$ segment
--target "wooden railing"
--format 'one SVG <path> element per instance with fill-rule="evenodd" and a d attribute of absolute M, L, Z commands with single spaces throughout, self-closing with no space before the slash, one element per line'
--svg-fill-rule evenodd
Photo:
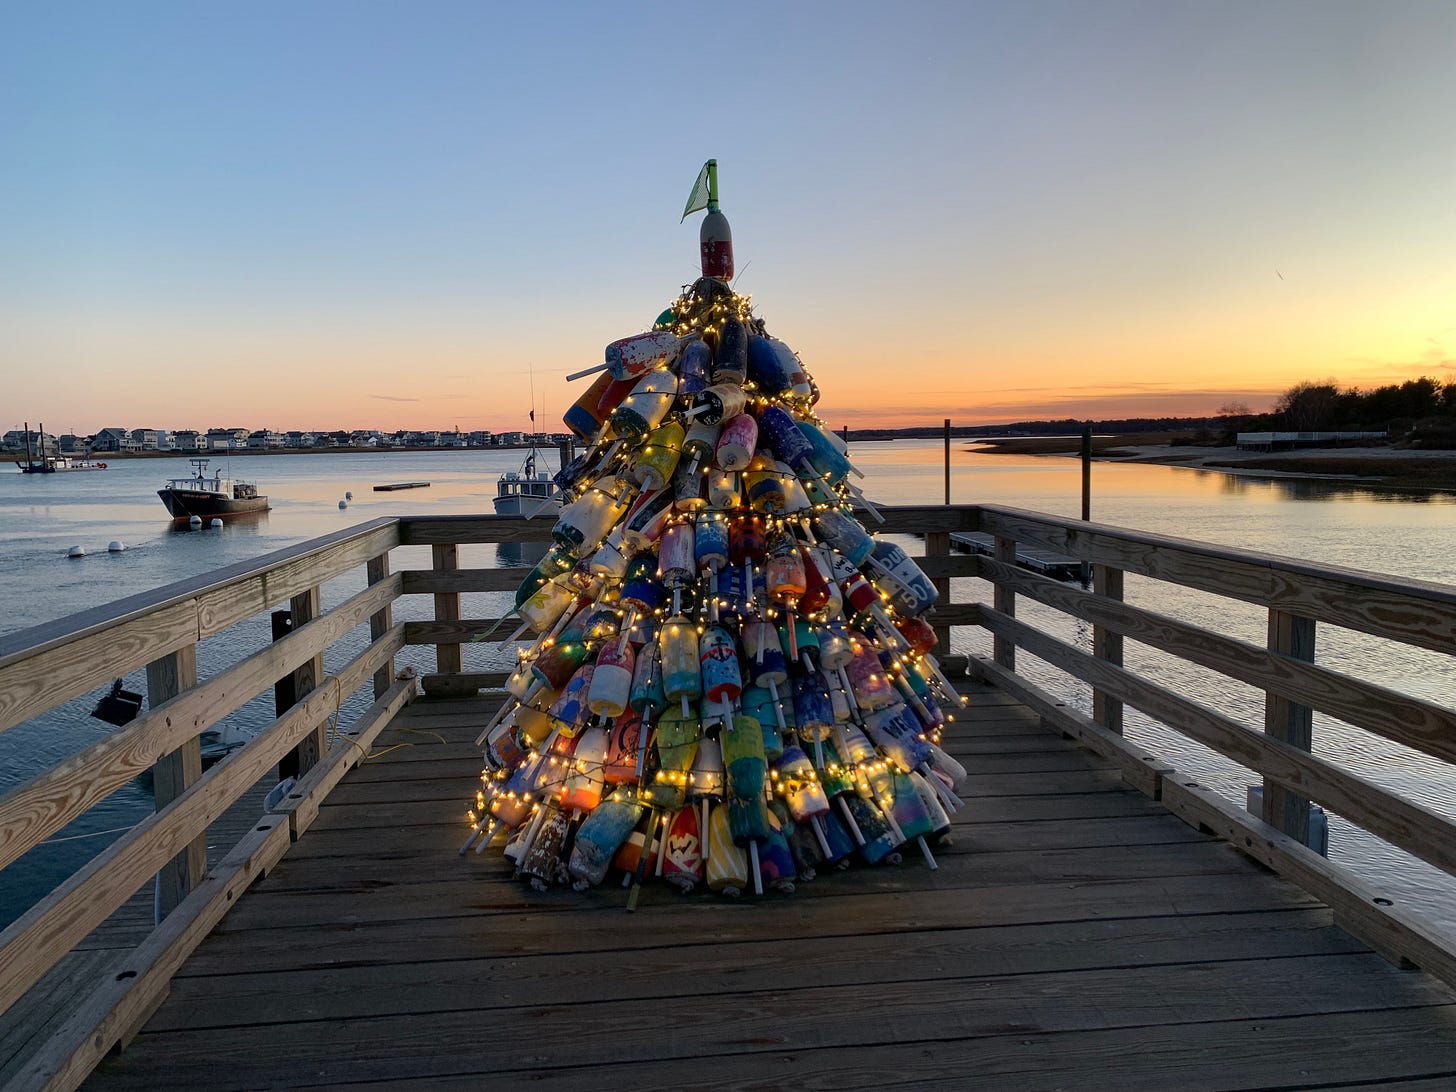
<path fill-rule="evenodd" d="M 1330 903 L 1346 926 L 1389 955 L 1418 964 L 1449 981 L 1456 981 L 1453 938 L 1397 906 L 1395 900 L 1306 848 L 1311 800 L 1449 875 L 1456 875 L 1456 822 L 1313 751 L 1313 713 L 1319 712 L 1447 763 L 1456 762 L 1456 710 L 1314 663 L 1316 627 L 1320 623 L 1448 655 L 1456 645 L 1456 587 L 1374 574 L 995 506 L 980 507 L 977 530 L 996 536 L 996 557 L 980 559 L 980 574 L 994 586 L 993 603 L 980 611 L 979 623 L 994 636 L 993 656 L 972 658 L 972 672 L 1011 691 L 1053 723 L 1116 762 L 1130 780 L 1189 821 L 1215 832 Z M 1136 708 L 1152 719 L 1248 768 L 1263 779 L 1263 818 L 1255 817 L 1121 737 L 1124 705 Z M 1265 695 L 1264 724 L 1251 727 L 1124 666 L 1124 641 L 1133 641 L 1255 688 Z M 1267 613 L 1267 642 L 1257 645 L 1122 600 L 1125 573 L 1262 607 Z M 1016 673 L 1016 651 L 1023 650 L 1092 687 L 1091 717 L 1084 716 Z M 1018 543 L 1058 550 L 1093 567 L 1090 590 L 1037 575 L 1013 564 Z M 1091 652 L 1017 617 L 1017 599 L 1029 599 L 1093 627 Z"/>
<path fill-rule="evenodd" d="M 0 870 L 151 769 L 157 810 L 64 881 L 0 934 L 0 1011 L 11 1008 L 125 902 L 155 882 L 162 918 L 148 937 L 106 972 L 89 998 L 69 1012 L 26 1072 L 61 1087 L 77 1084 L 106 1050 L 132 1036 L 165 993 L 171 975 L 251 881 L 268 870 L 316 817 L 320 802 L 415 691 L 414 681 L 395 681 L 395 657 L 409 646 L 434 646 L 435 670 L 424 677 L 425 690 L 473 692 L 503 676 L 469 668 L 463 649 L 501 619 L 462 616 L 462 595 L 516 590 L 522 570 L 461 567 L 464 545 L 547 540 L 550 521 L 446 515 L 381 519 L 250 562 L 0 639 L 0 732 L 32 720 L 146 667 L 148 707 L 139 717 L 0 799 Z M 1181 815 L 1286 873 L 1333 906 L 1346 924 L 1382 949 L 1456 981 L 1450 941 L 1301 844 L 1310 799 L 1448 872 L 1456 871 L 1456 831 L 1447 819 L 1310 752 L 1311 710 L 1319 710 L 1449 763 L 1456 758 L 1456 714 L 1447 708 L 1344 675 L 1312 662 L 1314 626 L 1323 621 L 1421 647 L 1449 651 L 1456 628 L 1456 589 L 1364 574 L 995 506 L 886 507 L 881 532 L 925 536 L 921 565 L 943 593 L 933 619 L 948 649 L 954 627 L 985 627 L 994 655 L 970 657 L 971 670 L 1034 707 L 1048 722 L 1116 762 L 1128 780 Z M 1119 734 L 1127 705 L 1254 770 L 1265 779 L 1269 826 L 1196 784 Z M 1269 644 L 1260 647 L 1122 602 L 1124 572 L 1260 605 L 1269 612 Z M 1124 641 L 1137 641 L 1258 688 L 1268 696 L 1265 724 L 1251 728 L 1124 667 Z M 204 773 L 199 760 L 200 734 L 285 680 L 295 695 L 249 742 Z M 198 680 L 197 643 L 284 606 L 291 612 L 286 636 Z M 206 869 L 204 836 L 219 816 L 276 779 L 280 763 L 297 772 L 297 781 L 277 809 L 257 816 L 240 839 Z M 1031 574 L 1014 565 L 1017 542 L 1051 547 L 1089 563 L 1095 576 L 1090 590 Z M 1015 672 L 1019 648 L 1092 687 L 1089 717 Z M 1090 653 L 1017 616 L 1017 599 L 1030 599 L 1093 626 Z M 997 537 L 994 559 L 951 553 L 951 534 L 979 529 Z M 321 657 L 367 623 L 370 639 L 342 668 L 324 676 Z M 324 726 L 357 691 L 364 709 L 331 745 Z M 325 611 L 322 590 L 334 579 L 359 588 Z M 430 547 L 429 568 L 399 568 L 410 547 Z M 409 602 L 434 604 L 430 619 L 395 620 Z M 980 587 L 964 577 L 991 581 L 990 603 L 951 593 Z"/>
<path fill-rule="evenodd" d="M 413 684 L 393 684 L 392 658 L 404 647 L 403 625 L 390 624 L 390 606 L 399 595 L 403 579 L 387 575 L 387 557 L 399 543 L 398 521 L 386 519 L 0 639 L 0 731 L 9 730 L 145 666 L 148 708 L 130 722 L 0 798 L 0 869 L 9 865 L 145 772 L 152 771 L 157 808 L 0 932 L 0 1013 L 12 1008 L 95 929 L 155 879 L 160 923 L 133 951 L 106 970 L 28 1066 L 26 1084 L 74 1086 L 111 1046 L 130 1037 L 165 994 L 172 973 L 250 882 L 277 861 L 317 811 L 317 801 L 356 759 L 369 740 L 413 694 Z M 203 773 L 200 736 L 285 678 L 297 683 L 297 700 L 243 746 Z M 197 643 L 280 606 L 291 606 L 293 626 L 289 635 L 199 681 Z M 299 775 L 286 803 L 252 822 L 209 871 L 205 864 L 208 828 L 236 803 L 288 761 Z M 325 724 L 360 687 L 372 687 L 372 705 L 352 726 L 353 738 L 326 751 Z M 322 653 L 367 622 L 373 639 L 332 676 L 322 675 Z M 319 609 L 321 585 L 361 567 L 367 571 L 363 589 L 325 612 Z M 25 999 L 43 1017 L 47 997 Z"/>

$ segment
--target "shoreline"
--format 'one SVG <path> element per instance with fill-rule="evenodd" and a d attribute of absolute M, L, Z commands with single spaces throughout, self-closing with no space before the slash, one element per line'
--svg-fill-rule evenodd
<path fill-rule="evenodd" d="M 1456 493 L 1456 451 L 1397 449 L 1389 445 L 1352 447 L 1306 448 L 1269 453 L 1246 452 L 1230 446 L 1148 443 L 1148 435 L 1130 435 L 1093 437 L 1092 461 L 1112 463 L 1141 463 L 1217 472 L 1236 477 L 1324 482 L 1391 491 L 1431 493 Z M 1080 437 L 1060 438 L 1022 437 L 998 439 L 972 445 L 964 449 L 983 454 L 1029 455 L 1079 458 Z"/>
<path fill-rule="evenodd" d="M 227 450 L 186 452 L 182 451 L 96 452 L 88 456 L 72 454 L 66 456 L 73 459 L 89 458 L 93 461 L 102 462 L 172 458 L 221 458 L 278 455 L 379 454 L 435 452 L 477 453 L 500 451 L 529 451 L 533 446 L 538 450 L 556 450 L 556 445 L 536 444 L 491 445 L 487 447 L 323 447 L 258 449 L 246 448 Z M 8 462 L 18 465 L 26 461 L 25 453 L 0 452 L 0 463 Z M 39 455 L 33 457 L 33 461 L 39 461 Z"/>

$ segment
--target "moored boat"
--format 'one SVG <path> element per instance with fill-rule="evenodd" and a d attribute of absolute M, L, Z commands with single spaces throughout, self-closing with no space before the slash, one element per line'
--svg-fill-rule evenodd
<path fill-rule="evenodd" d="M 37 462 L 33 460 L 19 464 L 20 472 L 25 473 L 35 473 L 46 474 L 60 472 L 103 470 L 108 468 L 106 463 L 83 458 L 79 459 L 59 455 L 45 457 L 43 461 Z"/>
<path fill-rule="evenodd" d="M 191 477 L 172 479 L 157 493 L 169 512 L 176 520 L 186 520 L 194 516 L 203 518 L 218 517 L 265 511 L 269 508 L 268 497 L 259 495 L 254 483 L 223 476 L 221 472 L 207 473 L 208 459 L 196 458 L 189 460 L 195 470 Z"/>
<path fill-rule="evenodd" d="M 31 434 L 26 421 L 25 426 L 26 448 L 25 461 L 17 463 L 20 472 L 27 474 L 48 474 L 61 472 L 97 470 L 107 469 L 107 463 L 94 461 L 88 457 L 79 459 L 63 455 L 46 455 L 44 451 L 45 443 L 44 424 L 40 424 L 40 457 L 37 461 L 31 443 Z"/>
<path fill-rule="evenodd" d="M 520 470 L 503 474 L 497 482 L 497 494 L 493 501 L 496 514 L 506 516 L 531 516 L 547 510 L 557 510 L 561 503 L 560 490 L 550 474 L 537 468 L 538 451 L 533 445 Z"/>

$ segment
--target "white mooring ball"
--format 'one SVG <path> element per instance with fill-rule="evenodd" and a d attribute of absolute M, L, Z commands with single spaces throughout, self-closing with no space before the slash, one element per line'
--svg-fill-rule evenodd
<path fill-rule="evenodd" d="M 219 518 L 213 518 L 209 526 L 214 529 L 221 529 L 223 526 L 223 521 Z"/>
<path fill-rule="evenodd" d="M 107 548 L 110 553 L 120 553 L 127 549 L 126 545 L 121 540 L 111 540 L 108 544 Z"/>
<path fill-rule="evenodd" d="M 202 525 L 201 517 L 193 514 L 189 519 L 188 523 L 190 528 L 200 528 Z"/>
<path fill-rule="evenodd" d="M 348 504 L 347 500 L 340 500 L 338 503 L 338 508 L 342 510 L 347 508 Z"/>
<path fill-rule="evenodd" d="M 345 500 L 352 500 L 353 496 L 352 491 L 346 491 L 345 496 Z"/>
<path fill-rule="evenodd" d="M 84 547 L 79 545 L 71 547 L 68 553 L 68 557 L 73 558 L 81 558 L 86 556 L 86 551 Z"/>

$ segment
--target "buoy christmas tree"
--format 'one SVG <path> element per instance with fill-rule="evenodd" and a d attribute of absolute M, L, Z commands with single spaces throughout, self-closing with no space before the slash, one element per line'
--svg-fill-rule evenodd
<path fill-rule="evenodd" d="M 735 294 L 731 231 L 718 205 L 716 162 L 707 162 L 683 215 L 707 208 L 699 239 L 703 274 L 659 316 L 652 330 L 610 343 L 603 364 L 568 378 L 600 373 L 564 419 L 588 447 L 556 476 L 568 500 L 552 530 L 553 546 L 517 591 L 518 634 L 531 638 L 507 684 L 508 699 L 479 737 L 486 763 L 462 853 L 504 840 L 504 855 L 533 885 L 595 886 L 616 868 L 630 887 L 629 910 L 647 876 L 722 893 L 788 891 L 826 864 L 898 862 L 900 847 L 913 843 L 934 869 L 930 842 L 944 836 L 965 770 L 937 745 L 958 696 L 932 654 L 934 586 L 899 546 L 873 538 L 855 516 L 855 503 L 879 517 L 850 479 L 858 475 L 838 438 L 814 414 L 819 388 L 787 345 L 771 336 L 746 296 Z"/>

